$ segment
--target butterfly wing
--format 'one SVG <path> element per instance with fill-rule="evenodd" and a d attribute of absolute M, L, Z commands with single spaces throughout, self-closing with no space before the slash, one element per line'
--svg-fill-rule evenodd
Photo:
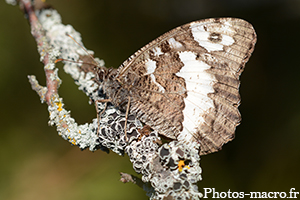
<path fill-rule="evenodd" d="M 252 25 L 242 19 L 230 18 L 213 18 L 193 22 L 176 28 L 166 33 L 143 47 L 122 64 L 118 70 L 117 79 L 125 89 L 129 91 L 131 99 L 130 112 L 143 122 L 166 137 L 186 142 L 195 141 L 199 142 L 201 147 L 200 155 L 218 151 L 226 143 L 234 138 L 234 132 L 241 119 L 238 109 L 240 102 L 239 87 L 240 83 L 239 77 L 254 48 L 256 40 L 256 35 Z"/>

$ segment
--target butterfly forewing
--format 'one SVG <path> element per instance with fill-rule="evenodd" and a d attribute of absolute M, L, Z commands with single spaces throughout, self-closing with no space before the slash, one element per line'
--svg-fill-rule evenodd
<path fill-rule="evenodd" d="M 130 106 L 130 112 L 143 122 L 166 137 L 186 142 L 195 141 L 199 142 L 201 147 L 201 154 L 205 154 L 219 150 L 223 144 L 233 139 L 236 126 L 240 123 L 241 118 L 238 109 L 240 98 L 238 90 L 240 82 L 239 77 L 254 48 L 256 40 L 256 35 L 252 25 L 242 19 L 228 18 L 215 18 L 193 22 L 174 29 L 161 36 L 138 51 L 122 64 L 117 73 L 116 78 L 129 93 L 131 99 Z"/>

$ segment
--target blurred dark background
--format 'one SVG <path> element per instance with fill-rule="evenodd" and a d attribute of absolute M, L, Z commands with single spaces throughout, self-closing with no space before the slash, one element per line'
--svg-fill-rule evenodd
<path fill-rule="evenodd" d="M 199 184 L 200 192 L 205 187 L 215 188 L 218 192 L 234 191 L 247 193 L 251 191 L 288 192 L 293 187 L 300 193 L 300 62 L 300 0 L 282 0 L 111 0 L 89 0 L 85 1 L 73 0 L 51 0 L 46 1 L 55 7 L 62 16 L 63 24 L 70 24 L 82 34 L 84 44 L 87 48 L 95 51 L 95 56 L 104 59 L 107 67 L 119 65 L 139 48 L 169 30 L 185 23 L 204 18 L 227 16 L 242 18 L 253 24 L 259 38 L 254 52 L 241 78 L 241 90 L 242 102 L 240 109 L 243 119 L 242 124 L 236 129 L 236 138 L 225 146 L 220 152 L 202 157 L 203 180 Z M 0 199 L 11 200 L 53 200 L 138 199 L 148 199 L 144 191 L 131 183 L 125 184 L 119 182 L 119 171 L 134 173 L 127 156 L 121 157 L 113 153 L 81 151 L 58 136 L 55 128 L 47 125 L 48 117 L 47 106 L 41 103 L 36 93 L 32 91 L 26 75 L 35 74 L 42 85 L 45 81 L 42 62 L 40 64 L 35 41 L 31 35 L 29 25 L 18 7 L 7 5 L 3 0 L 0 4 L 0 57 L 1 61 L 0 74 L 1 135 L 0 142 Z M 95 116 L 94 107 L 87 104 L 88 98 L 78 90 L 69 76 L 60 68 L 59 76 L 64 80 L 59 92 L 64 99 L 67 109 L 72 110 L 72 115 L 80 124 L 90 122 Z"/>

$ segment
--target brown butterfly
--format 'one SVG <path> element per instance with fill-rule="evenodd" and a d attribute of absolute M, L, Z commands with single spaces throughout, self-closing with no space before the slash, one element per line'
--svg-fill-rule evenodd
<path fill-rule="evenodd" d="M 239 87 L 240 83 L 239 78 L 254 48 L 256 41 L 256 34 L 251 24 L 241 19 L 231 18 L 213 18 L 192 22 L 176 28 L 159 37 L 136 52 L 117 69 L 100 68 L 98 74 L 101 81 L 103 92 L 112 104 L 124 110 L 128 107 L 128 111 L 141 121 L 155 130 L 160 134 L 169 138 L 188 143 L 192 141 L 200 142 L 201 155 L 217 151 L 226 143 L 234 138 L 234 132 L 241 119 L 238 109 L 240 102 Z"/>

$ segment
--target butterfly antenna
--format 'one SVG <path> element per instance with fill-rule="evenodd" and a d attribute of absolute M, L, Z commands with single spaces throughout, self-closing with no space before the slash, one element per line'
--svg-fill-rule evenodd
<path fill-rule="evenodd" d="M 94 66 L 98 67 L 96 64 L 92 63 L 85 62 L 81 61 L 67 60 L 69 59 L 58 58 L 60 59 L 57 59 L 53 62 L 57 63 L 63 61 L 74 63 L 79 64 L 79 63 L 82 64 L 94 65 Z"/>
<path fill-rule="evenodd" d="M 88 56 L 90 56 L 91 59 L 96 63 L 97 63 L 95 59 L 86 49 L 86 48 L 76 41 L 72 36 L 67 33 L 65 34 L 69 37 L 78 45 L 85 51 Z M 97 65 L 96 65 L 97 67 L 99 66 Z M 88 64 L 90 63 L 85 63 Z M 96 64 L 91 64 L 94 65 Z"/>

